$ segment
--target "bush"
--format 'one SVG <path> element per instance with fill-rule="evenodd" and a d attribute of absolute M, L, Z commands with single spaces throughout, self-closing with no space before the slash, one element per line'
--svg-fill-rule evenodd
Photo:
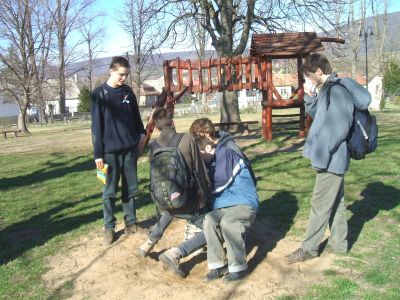
<path fill-rule="evenodd" d="M 383 86 L 385 95 L 390 96 L 398 96 L 400 93 L 400 69 L 399 65 L 393 62 L 388 65 L 390 66 L 385 70 L 385 71 L 383 79 Z"/>
<path fill-rule="evenodd" d="M 80 92 L 78 96 L 79 102 L 78 106 L 77 108 L 78 112 L 90 112 L 91 108 L 90 101 L 90 92 L 88 87 L 84 86 L 80 89 Z"/>

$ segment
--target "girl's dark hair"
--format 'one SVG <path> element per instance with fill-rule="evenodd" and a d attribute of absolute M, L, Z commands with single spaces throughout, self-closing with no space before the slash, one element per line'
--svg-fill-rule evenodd
<path fill-rule="evenodd" d="M 332 73 L 332 69 L 330 64 L 328 60 L 325 55 L 318 53 L 313 53 L 306 57 L 304 62 L 300 68 L 300 72 L 307 75 L 309 73 L 315 73 L 318 68 L 322 69 L 323 74 L 328 75 Z"/>

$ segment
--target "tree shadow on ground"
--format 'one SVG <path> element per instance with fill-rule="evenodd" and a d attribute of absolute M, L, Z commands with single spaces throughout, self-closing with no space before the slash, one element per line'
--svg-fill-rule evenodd
<path fill-rule="evenodd" d="M 83 161 L 77 163 L 73 165 L 67 166 L 66 165 L 79 160 L 85 158 L 85 156 L 80 156 L 66 162 L 55 163 L 51 161 L 44 163 L 44 167 L 34 172 L 27 174 L 14 177 L 0 179 L 0 190 L 7 190 L 15 187 L 19 187 L 26 186 L 37 183 L 42 183 L 48 180 L 62 177 L 68 174 L 91 170 L 95 170 L 95 167 L 92 159 L 87 159 Z"/>
<path fill-rule="evenodd" d="M 44 212 L 35 215 L 27 219 L 4 228 L 0 232 L 0 265 L 6 264 L 24 254 L 25 252 L 38 246 L 42 246 L 47 242 L 57 236 L 67 233 L 84 225 L 92 223 L 103 219 L 101 193 L 99 193 L 81 199 L 77 201 L 73 201 L 60 204 Z M 136 202 L 136 210 L 148 204 L 148 200 L 142 199 Z M 121 212 L 122 208 L 121 201 L 117 198 L 116 207 L 116 213 Z"/>
<path fill-rule="evenodd" d="M 353 247 L 361 232 L 365 223 L 375 218 L 381 210 L 389 211 L 400 205 L 400 190 L 392 186 L 386 185 L 381 182 L 374 182 L 368 184 L 366 188 L 361 193 L 362 199 L 354 202 L 346 208 L 354 214 L 348 221 L 349 231 L 348 235 L 349 251 Z"/>
<path fill-rule="evenodd" d="M 256 268 L 259 263 L 265 259 L 268 253 L 274 249 L 280 240 L 284 239 L 293 224 L 293 221 L 299 209 L 296 197 L 291 193 L 287 191 L 279 191 L 269 199 L 260 203 L 259 214 L 248 236 L 247 245 L 248 252 L 252 251 L 256 247 L 256 251 L 254 255 L 248 262 L 249 273 L 251 272 Z"/>

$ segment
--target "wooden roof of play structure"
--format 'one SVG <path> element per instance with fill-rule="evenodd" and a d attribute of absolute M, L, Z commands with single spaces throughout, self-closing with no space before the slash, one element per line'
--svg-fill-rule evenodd
<path fill-rule="evenodd" d="M 296 32 L 292 33 L 259 34 L 253 34 L 250 50 L 250 56 L 271 56 L 275 58 L 295 58 L 300 55 L 305 56 L 312 52 L 321 51 L 325 50 L 325 49 L 321 42 L 329 42 L 344 43 L 344 39 L 325 37 L 317 37 L 316 32 Z"/>

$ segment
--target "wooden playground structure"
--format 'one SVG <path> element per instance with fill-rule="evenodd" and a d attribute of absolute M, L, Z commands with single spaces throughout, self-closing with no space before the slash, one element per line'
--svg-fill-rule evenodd
<path fill-rule="evenodd" d="M 273 137 L 272 109 L 299 108 L 299 122 L 299 137 L 305 137 L 309 126 L 306 126 L 306 118 L 303 101 L 303 74 L 300 74 L 299 70 L 304 58 L 312 52 L 325 50 L 321 42 L 329 42 L 344 43 L 343 39 L 323 37 L 318 38 L 315 32 L 297 32 L 295 33 L 261 34 L 254 34 L 251 41 L 250 56 L 223 57 L 201 61 L 182 60 L 178 59 L 164 61 L 163 67 L 165 86 L 154 108 L 166 106 L 173 112 L 174 104 L 186 93 L 194 93 L 251 90 L 259 90 L 262 94 L 262 137 L 270 142 Z M 297 59 L 297 75 L 298 87 L 288 99 L 283 99 L 275 87 L 273 77 L 273 61 L 280 59 Z M 149 140 L 153 130 L 153 124 L 151 116 L 147 125 L 147 141 Z"/>

